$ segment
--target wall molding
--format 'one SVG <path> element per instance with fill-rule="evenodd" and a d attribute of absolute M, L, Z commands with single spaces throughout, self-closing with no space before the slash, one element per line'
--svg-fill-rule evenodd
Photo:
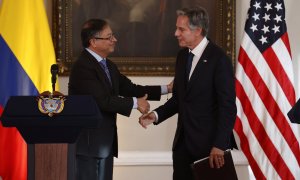
<path fill-rule="evenodd" d="M 172 164 L 172 152 L 170 151 L 120 151 L 119 153 L 119 157 L 114 159 L 114 165 L 117 166 L 171 166 Z M 236 166 L 247 166 L 249 165 L 247 160 L 242 152 L 238 150 L 233 150 L 232 153 L 233 159 Z"/>

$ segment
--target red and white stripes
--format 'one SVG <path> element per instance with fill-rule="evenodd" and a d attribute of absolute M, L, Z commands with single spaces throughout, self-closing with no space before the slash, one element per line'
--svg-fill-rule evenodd
<path fill-rule="evenodd" d="M 287 33 L 286 33 L 262 53 L 257 48 L 248 35 L 245 32 L 240 49 L 238 61 L 236 64 L 236 89 L 237 97 L 236 101 L 238 110 L 237 115 L 237 121 L 235 125 L 235 130 L 239 136 L 242 149 L 248 160 L 253 172 L 257 179 L 300 179 L 300 170 L 299 125 L 292 124 L 288 118 L 287 113 L 295 103 L 296 97 L 293 82 L 293 69 L 290 50 Z"/>

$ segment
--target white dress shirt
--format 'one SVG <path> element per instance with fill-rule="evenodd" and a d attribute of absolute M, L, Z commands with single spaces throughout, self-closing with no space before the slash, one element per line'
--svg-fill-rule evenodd
<path fill-rule="evenodd" d="M 194 54 L 193 60 L 192 63 L 191 70 L 189 76 L 189 80 L 190 78 L 191 77 L 194 70 L 196 66 L 199 61 L 199 60 L 203 53 L 209 41 L 208 40 L 205 36 L 200 43 L 192 50 L 189 50 L 190 52 Z"/>

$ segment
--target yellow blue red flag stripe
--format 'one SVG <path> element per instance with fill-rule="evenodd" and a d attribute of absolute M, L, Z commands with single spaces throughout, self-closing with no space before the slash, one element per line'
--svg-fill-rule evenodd
<path fill-rule="evenodd" d="M 10 96 L 23 95 L 29 95 L 38 94 L 38 91 L 34 85 L 30 78 L 24 70 L 18 60 L 10 49 L 0 34 L 0 55 L 1 59 L 0 64 L 1 69 L 0 70 L 0 75 L 1 79 L 0 84 L 1 91 L 0 100 L 0 105 L 6 106 L 5 105 L 7 101 Z"/>
<path fill-rule="evenodd" d="M 51 91 L 51 76 L 50 69 L 51 65 L 55 63 L 55 55 L 49 27 L 43 0 L 32 0 L 28 1 L 20 0 L 2 0 L 0 11 L 0 116 L 9 97 L 12 96 L 37 95 L 42 92 L 47 90 Z M 27 148 L 26 144 L 15 128 L 4 128 L 0 123 L 0 176 L 4 180 L 23 180 L 27 179 Z"/>

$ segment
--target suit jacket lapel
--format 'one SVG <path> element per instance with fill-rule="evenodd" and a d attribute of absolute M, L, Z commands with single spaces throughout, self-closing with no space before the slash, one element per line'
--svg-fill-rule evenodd
<path fill-rule="evenodd" d="M 204 60 L 209 61 L 209 56 L 211 52 L 211 43 L 208 43 L 208 44 L 202 54 L 195 68 L 189 81 L 188 80 L 186 91 L 187 89 L 187 93 L 189 93 L 190 89 L 194 86 L 195 83 L 199 83 L 200 82 L 196 82 L 196 76 L 200 76 L 198 75 L 201 74 L 201 67 L 205 66 L 206 62 L 204 62 Z"/>
<path fill-rule="evenodd" d="M 85 49 L 85 52 L 88 58 L 88 60 L 91 60 L 89 61 L 93 63 L 91 63 L 94 68 L 96 69 L 98 78 L 100 79 L 104 79 L 105 82 L 106 80 L 107 87 L 112 88 L 112 86 L 111 86 L 109 81 L 106 75 L 105 71 L 101 66 L 97 60 L 87 51 Z M 110 71 L 110 66 L 109 69 Z"/>

